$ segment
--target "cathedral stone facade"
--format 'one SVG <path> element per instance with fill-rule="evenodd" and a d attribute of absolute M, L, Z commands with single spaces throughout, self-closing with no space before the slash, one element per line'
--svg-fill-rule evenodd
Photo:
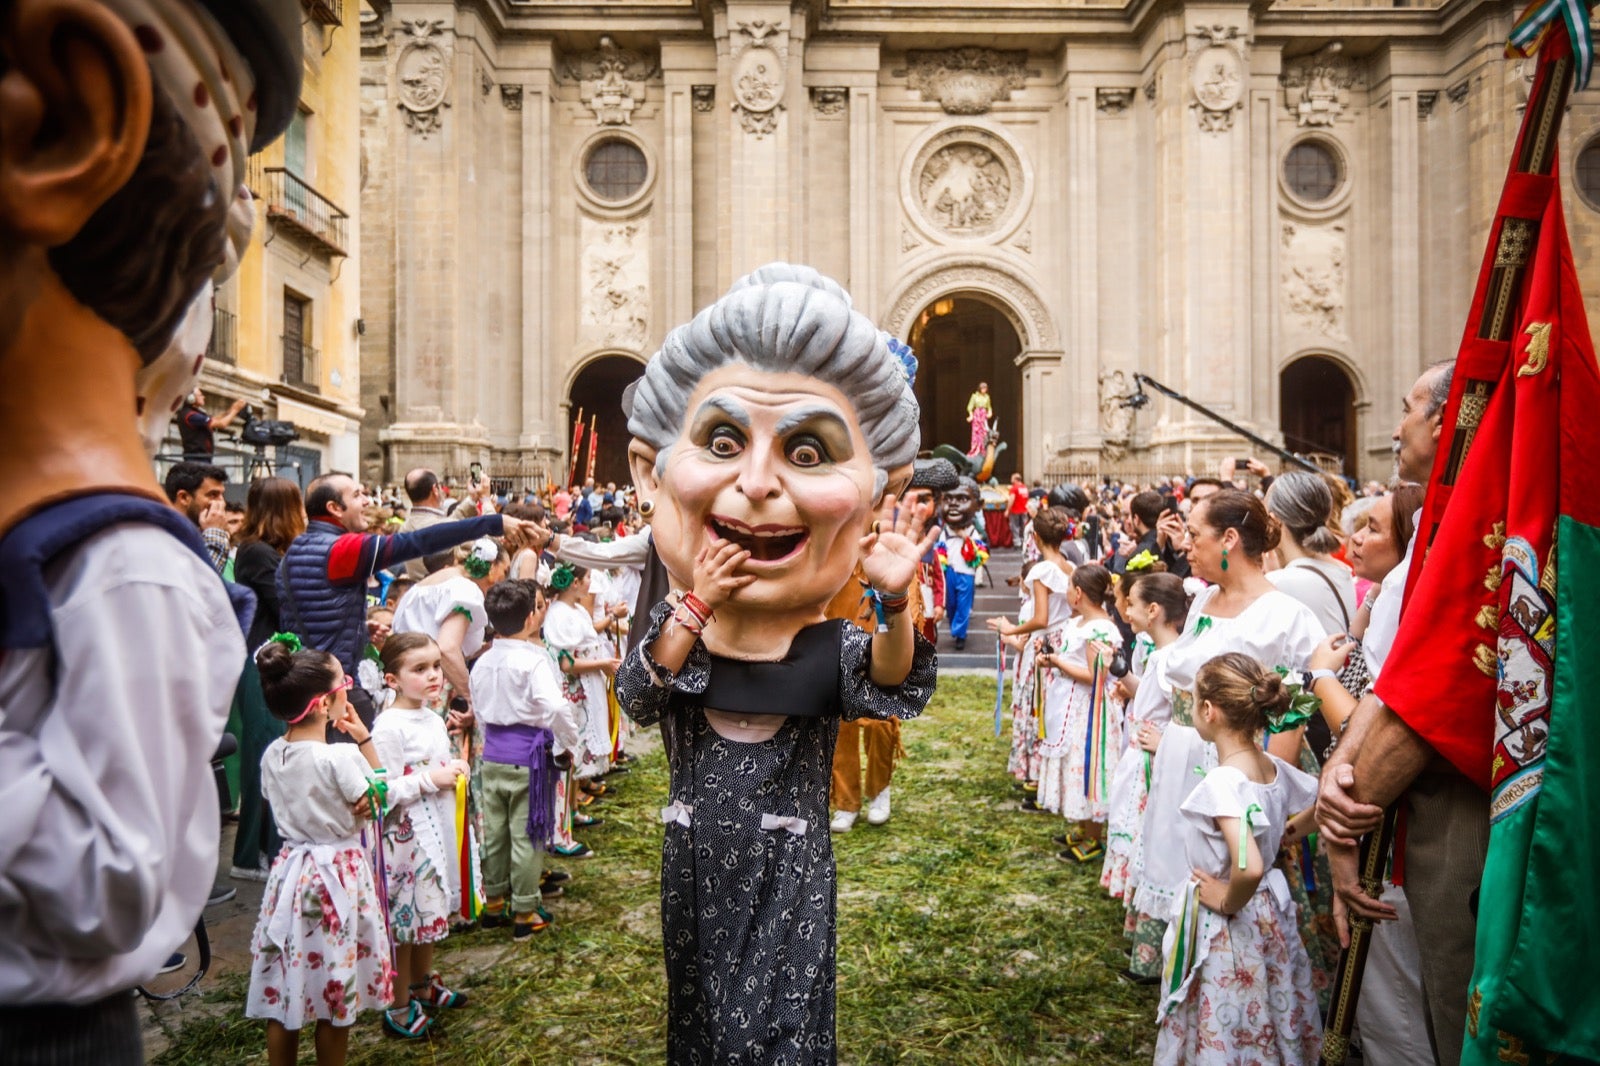
<path fill-rule="evenodd" d="M 1136 409 L 1119 402 L 1145 373 L 1259 434 L 1365 478 L 1386 477 L 1400 399 L 1422 365 L 1455 353 L 1533 66 L 1502 56 L 1515 4 L 1498 0 L 1103 0 L 778 0 L 366 1 L 362 19 L 362 473 L 376 481 L 421 464 L 460 474 L 472 460 L 526 481 L 564 477 L 581 408 L 585 465 L 593 425 L 600 479 L 624 480 L 626 436 L 617 398 L 664 336 L 750 269 L 775 258 L 810 263 L 847 286 L 860 310 L 919 350 L 925 443 L 966 444 L 965 399 L 980 380 L 989 383 L 1007 450 L 996 470 L 1034 477 L 1197 472 L 1252 449 L 1220 426 L 1161 396 Z M 1579 271 L 1599 288 L 1600 91 L 1575 94 L 1562 134 L 1562 175 Z"/>

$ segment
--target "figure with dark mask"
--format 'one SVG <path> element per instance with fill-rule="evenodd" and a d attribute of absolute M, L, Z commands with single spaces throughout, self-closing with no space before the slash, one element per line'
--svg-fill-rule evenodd
<path fill-rule="evenodd" d="M 980 488 L 974 478 L 963 476 L 957 486 L 944 494 L 942 515 L 944 531 L 936 549 L 946 577 L 947 615 L 956 650 L 964 650 L 975 592 L 976 575 L 986 562 L 989 554 L 986 540 L 974 523 L 981 506 Z"/>
<path fill-rule="evenodd" d="M 0 679 L 0 806 L 10 818 L 0 854 L 0 1061 L 13 1065 L 88 1061 L 119 1066 L 144 1059 L 132 987 L 153 976 L 194 927 L 214 882 L 220 821 L 211 768 L 244 656 L 249 593 L 232 604 L 193 523 L 166 503 L 149 457 L 197 377 L 212 324 L 212 287 L 231 274 L 250 235 L 254 211 L 244 181 L 247 156 L 277 138 L 296 110 L 301 74 L 301 5 L 292 0 L 11 0 L 0 8 L 0 414 L 12 441 L 0 454 Z M 69 414 L 59 401 L 63 383 L 92 384 L 76 390 Z"/>

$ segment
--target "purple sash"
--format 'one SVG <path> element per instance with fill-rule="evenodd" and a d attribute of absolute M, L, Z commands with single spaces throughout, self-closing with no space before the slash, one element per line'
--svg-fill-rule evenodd
<path fill-rule="evenodd" d="M 554 829 L 557 772 L 552 752 L 554 737 L 549 729 L 524 724 L 496 725 L 485 723 L 484 728 L 484 745 L 481 757 L 488 762 L 528 767 L 529 781 L 527 832 L 532 844 L 542 847 L 551 841 Z"/>

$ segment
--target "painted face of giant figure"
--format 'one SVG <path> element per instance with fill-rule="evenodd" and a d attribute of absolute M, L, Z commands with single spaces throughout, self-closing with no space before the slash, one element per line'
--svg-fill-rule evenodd
<path fill-rule="evenodd" d="M 727 296 L 670 336 L 631 398 L 630 427 L 636 435 L 629 451 L 641 498 L 653 502 L 653 542 L 676 586 L 692 586 L 696 558 L 702 550 L 731 540 L 751 553 L 741 571 L 757 577 L 722 610 L 732 612 L 816 613 L 849 580 L 874 508 L 886 491 L 905 484 L 916 447 L 916 411 L 907 367 L 868 320 L 851 309 L 842 289 L 808 269 L 776 263 L 738 282 Z"/>
<path fill-rule="evenodd" d="M 981 503 L 980 494 L 976 484 L 972 479 L 963 477 L 957 487 L 945 493 L 942 501 L 944 525 L 948 530 L 959 531 L 971 526 Z"/>

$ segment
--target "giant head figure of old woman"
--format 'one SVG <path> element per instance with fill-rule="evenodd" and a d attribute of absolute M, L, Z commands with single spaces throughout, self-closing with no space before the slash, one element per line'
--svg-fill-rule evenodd
<path fill-rule="evenodd" d="M 692 586 L 696 556 L 706 547 L 732 540 L 751 553 L 742 570 L 756 578 L 727 605 L 735 612 L 815 613 L 850 580 L 862 537 L 886 492 L 897 491 L 908 481 L 918 444 L 918 407 L 911 386 L 916 361 L 855 309 L 842 287 L 809 268 L 776 262 L 740 279 L 721 299 L 669 334 L 629 398 L 630 459 L 641 502 L 648 500 L 655 546 L 677 587 Z"/>

